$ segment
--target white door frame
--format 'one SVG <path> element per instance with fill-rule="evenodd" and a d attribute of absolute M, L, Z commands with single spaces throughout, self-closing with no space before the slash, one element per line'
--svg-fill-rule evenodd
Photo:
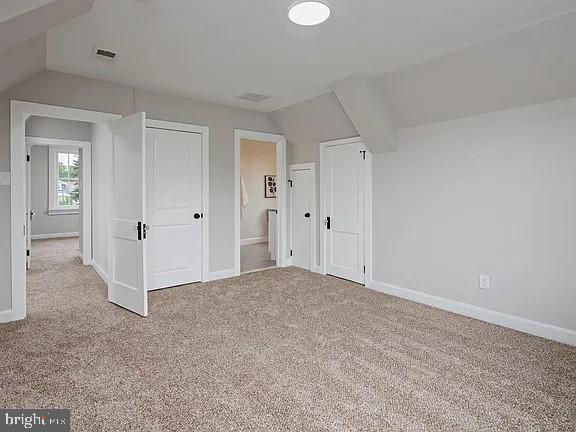
<path fill-rule="evenodd" d="M 365 287 L 372 279 L 373 262 L 372 257 L 372 234 L 373 230 L 372 219 L 372 154 L 366 150 L 366 161 L 364 175 L 364 187 L 365 195 L 364 204 L 365 208 L 364 215 L 364 256 L 366 271 L 364 281 Z M 351 138 L 337 140 L 320 143 L 320 193 L 319 197 L 320 201 L 320 216 L 319 223 L 322 224 L 326 217 L 325 201 L 324 197 L 325 189 L 325 158 L 327 148 L 347 144 L 364 143 L 360 136 Z M 320 272 L 326 276 L 326 230 L 320 225 Z"/>
<path fill-rule="evenodd" d="M 241 214 L 240 191 L 240 178 L 241 172 L 240 159 L 241 139 L 271 142 L 276 144 L 276 161 L 277 195 L 278 225 L 277 267 L 285 267 L 289 265 L 289 259 L 287 255 L 286 222 L 287 197 L 286 188 L 287 184 L 286 161 L 286 138 L 282 135 L 235 129 L 234 134 L 235 147 L 234 152 L 234 176 L 235 210 L 234 214 L 235 220 L 235 229 L 234 244 L 235 258 L 234 273 L 237 277 L 241 272 L 240 226 Z"/>
<path fill-rule="evenodd" d="M 11 180 L 10 194 L 11 212 L 11 310 L 5 320 L 12 321 L 23 319 L 26 315 L 26 193 L 26 156 L 25 123 L 30 116 L 38 116 L 94 123 L 103 123 L 121 118 L 121 115 L 84 110 L 80 109 L 11 100 L 10 105 L 10 158 Z"/>
<path fill-rule="evenodd" d="M 80 231 L 82 238 L 82 249 L 80 252 L 82 257 L 83 265 L 92 265 L 92 199 L 91 146 L 91 142 L 74 140 L 46 138 L 42 137 L 25 137 L 27 147 L 39 146 L 54 147 L 54 148 L 71 147 L 82 149 L 81 185 L 82 191 L 79 211 L 82 215 Z M 53 179 L 48 179 L 51 191 Z M 27 193 L 30 193 L 30 186 L 28 183 L 27 188 Z"/>
<path fill-rule="evenodd" d="M 201 212 L 205 215 L 202 219 L 202 282 L 210 281 L 209 274 L 209 259 L 210 255 L 209 242 L 209 225 L 210 217 L 209 194 L 209 127 L 176 122 L 148 119 L 145 126 L 148 128 L 196 133 L 201 135 L 202 145 L 202 207 Z"/>
<path fill-rule="evenodd" d="M 313 180 L 312 181 L 312 197 L 313 207 L 311 210 L 311 239 L 310 252 L 311 266 L 310 270 L 313 272 L 317 272 L 318 267 L 317 260 L 317 232 L 318 226 L 317 226 L 319 219 L 317 214 L 318 202 L 317 200 L 316 185 L 317 180 L 316 175 L 316 163 L 303 163 L 299 164 L 289 164 L 290 180 L 292 180 L 292 171 L 301 170 L 311 170 Z M 290 249 L 292 250 L 294 230 L 293 227 L 293 221 L 292 214 L 290 214 Z M 290 209 L 293 210 L 293 188 L 290 187 L 289 197 L 290 201 Z"/>

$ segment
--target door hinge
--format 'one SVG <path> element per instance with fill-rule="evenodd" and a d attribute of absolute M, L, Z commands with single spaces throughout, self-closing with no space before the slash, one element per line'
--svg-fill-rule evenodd
<path fill-rule="evenodd" d="M 366 274 L 366 266 L 363 266 L 363 273 Z"/>
<path fill-rule="evenodd" d="M 293 186 L 293 181 L 292 180 L 288 180 L 289 186 L 290 187 L 292 188 Z"/>
<path fill-rule="evenodd" d="M 360 151 L 360 152 L 362 155 L 362 159 L 365 160 L 366 158 L 366 151 Z"/>
<path fill-rule="evenodd" d="M 290 256 L 293 256 L 293 252 L 294 251 L 290 250 Z"/>
<path fill-rule="evenodd" d="M 28 257 L 29 257 L 31 253 L 32 252 L 28 249 L 27 248 L 26 255 Z"/>
<path fill-rule="evenodd" d="M 28 155 L 26 157 L 27 162 L 30 162 L 31 161 L 31 157 L 32 156 Z"/>

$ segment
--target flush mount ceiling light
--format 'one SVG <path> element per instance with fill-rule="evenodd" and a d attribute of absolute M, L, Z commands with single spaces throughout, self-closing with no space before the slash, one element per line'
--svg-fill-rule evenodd
<path fill-rule="evenodd" d="M 331 12 L 329 7 L 324 3 L 316 1 L 302 1 L 291 6 L 288 12 L 289 18 L 291 21 L 299 25 L 308 26 L 317 25 L 325 21 L 329 18 Z"/>

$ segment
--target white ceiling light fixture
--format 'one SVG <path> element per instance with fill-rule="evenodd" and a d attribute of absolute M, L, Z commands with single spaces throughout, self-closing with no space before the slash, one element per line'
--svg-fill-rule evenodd
<path fill-rule="evenodd" d="M 289 19 L 296 24 L 304 26 L 311 26 L 321 24 L 329 18 L 331 13 L 329 6 L 327 4 L 317 1 L 303 1 L 295 4 L 290 7 L 288 13 Z"/>

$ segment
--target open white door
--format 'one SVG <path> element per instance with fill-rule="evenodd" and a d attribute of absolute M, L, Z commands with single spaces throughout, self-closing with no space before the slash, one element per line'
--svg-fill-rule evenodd
<path fill-rule="evenodd" d="M 145 141 L 145 113 L 138 113 L 109 123 L 112 135 L 111 217 L 110 221 L 108 295 L 109 301 L 145 317 L 148 313 L 147 296 L 146 205 L 146 194 L 145 171 L 146 164 Z"/>
<path fill-rule="evenodd" d="M 323 201 L 324 208 L 325 252 L 325 265 L 326 273 L 363 284 L 365 280 L 364 251 L 364 160 L 366 149 L 362 143 L 352 143 L 326 147 L 324 155 L 324 179 L 325 185 Z"/>
<path fill-rule="evenodd" d="M 31 247 L 32 225 L 32 221 L 34 214 L 32 210 L 31 199 L 31 146 L 27 144 L 26 149 L 27 153 L 26 160 L 27 160 L 26 167 L 26 240 L 27 244 L 26 259 L 26 269 L 30 271 L 31 265 Z"/>

